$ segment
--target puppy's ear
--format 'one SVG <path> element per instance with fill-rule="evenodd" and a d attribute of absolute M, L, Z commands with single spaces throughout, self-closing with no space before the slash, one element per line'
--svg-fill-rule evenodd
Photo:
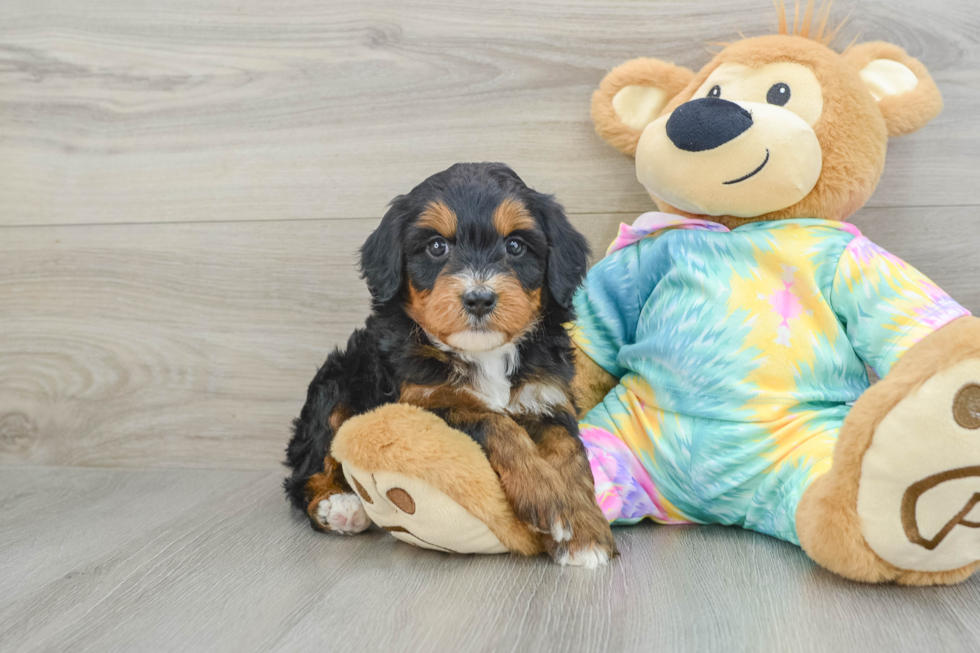
<path fill-rule="evenodd" d="M 403 274 L 403 263 L 402 240 L 404 225 L 411 213 L 409 198 L 403 195 L 394 199 L 379 225 L 365 242 L 360 251 L 360 264 L 361 276 L 367 283 L 374 302 L 379 303 L 387 302 L 397 294 L 402 284 Z"/>
<path fill-rule="evenodd" d="M 545 231 L 549 246 L 547 260 L 546 281 L 550 295 L 560 306 L 567 308 L 570 304 L 573 296 L 584 278 L 588 268 L 590 249 L 586 238 L 574 228 L 567 218 L 560 204 L 551 196 L 531 191 L 531 204 Z"/>
<path fill-rule="evenodd" d="M 666 105 L 692 81 L 694 74 L 691 70 L 655 59 L 638 58 L 626 62 L 613 69 L 606 75 L 593 95 L 591 114 L 597 133 L 608 143 L 623 153 L 633 157 L 641 134 L 647 125 L 657 119 Z"/>
<path fill-rule="evenodd" d="M 851 48 L 843 53 L 843 58 L 859 72 L 860 77 L 876 101 L 884 117 L 889 136 L 899 136 L 918 130 L 938 115 L 942 109 L 943 103 L 939 90 L 928 71 L 922 63 L 910 56 L 900 47 L 883 42 L 869 42 Z"/>

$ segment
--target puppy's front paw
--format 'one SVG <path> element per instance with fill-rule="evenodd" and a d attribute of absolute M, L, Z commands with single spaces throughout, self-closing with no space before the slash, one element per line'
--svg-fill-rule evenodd
<path fill-rule="evenodd" d="M 557 493 L 548 491 L 542 488 L 537 488 L 519 497 L 516 501 L 511 501 L 518 518 L 549 539 L 558 542 L 568 542 L 574 535 L 572 520 L 564 501 L 560 499 Z"/>
<path fill-rule="evenodd" d="M 554 519 L 551 526 L 550 533 L 551 538 L 560 543 L 570 541 L 574 534 L 573 527 L 570 521 L 563 516 L 559 516 Z"/>
<path fill-rule="evenodd" d="M 611 558 L 611 552 L 597 544 L 591 544 L 573 551 L 563 550 L 554 560 L 559 564 L 565 566 L 573 566 L 594 569 L 608 564 Z"/>
<path fill-rule="evenodd" d="M 551 540 L 545 539 L 546 548 L 554 561 L 561 565 L 575 566 L 593 569 L 608 564 L 618 553 L 609 524 L 592 496 L 583 496 L 570 499 L 571 506 L 572 526 L 568 530 L 569 538 L 561 539 L 552 536 Z"/>
<path fill-rule="evenodd" d="M 316 509 L 316 520 L 328 530 L 342 534 L 351 535 L 362 532 L 370 526 L 371 522 L 364 509 L 360 499 L 353 493 L 335 494 L 319 502 Z"/>
<path fill-rule="evenodd" d="M 943 581 L 943 573 L 964 570 L 980 562 L 980 511 L 976 508 L 980 500 L 980 358 L 967 360 L 935 374 L 906 396 L 881 419 L 861 462 L 856 506 L 865 542 L 881 559 L 899 569 L 919 574 L 907 574 L 908 582 L 931 584 Z"/>
<path fill-rule="evenodd" d="M 580 530 L 583 534 L 575 537 L 568 543 L 550 542 L 546 543 L 548 551 L 556 563 L 565 566 L 573 566 L 594 569 L 608 564 L 619 553 L 611 533 L 606 523 L 605 532 L 593 533 L 587 533 L 591 529 L 584 528 Z"/>

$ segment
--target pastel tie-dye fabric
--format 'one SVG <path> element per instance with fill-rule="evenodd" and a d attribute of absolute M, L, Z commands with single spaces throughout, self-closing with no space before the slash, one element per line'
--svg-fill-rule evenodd
<path fill-rule="evenodd" d="M 823 220 L 800 220 L 752 223 L 731 231 L 718 224 L 654 212 L 621 229 L 606 258 L 593 267 L 575 300 L 578 319 L 572 336 L 581 349 L 622 382 L 581 421 L 580 430 L 591 460 L 600 505 L 611 522 L 633 523 L 647 517 L 662 523 L 717 523 L 739 525 L 796 543 L 795 508 L 808 485 L 830 467 L 832 449 L 849 407 L 869 386 L 865 362 L 884 377 L 905 351 L 928 334 L 968 312 L 917 270 L 876 246 L 851 225 Z"/>

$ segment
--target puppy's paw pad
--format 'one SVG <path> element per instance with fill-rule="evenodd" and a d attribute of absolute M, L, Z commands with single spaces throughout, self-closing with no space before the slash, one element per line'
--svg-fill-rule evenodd
<path fill-rule="evenodd" d="M 604 550 L 596 546 L 591 546 L 565 553 L 556 560 L 560 565 L 569 566 L 581 567 L 589 569 L 595 569 L 601 566 L 608 564 L 610 559 L 609 554 Z"/>
<path fill-rule="evenodd" d="M 332 531 L 343 534 L 354 534 L 359 533 L 367 529 L 371 523 L 360 500 L 354 493 L 334 495 L 322 501 L 318 504 L 316 513 L 318 521 Z"/>

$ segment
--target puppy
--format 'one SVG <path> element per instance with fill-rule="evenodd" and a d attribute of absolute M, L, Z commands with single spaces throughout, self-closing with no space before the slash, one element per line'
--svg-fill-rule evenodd
<path fill-rule="evenodd" d="M 426 408 L 474 439 L 485 451 L 518 518 L 542 533 L 547 551 L 559 563 L 595 566 L 617 553 L 609 526 L 596 502 L 590 466 L 580 440 L 570 386 L 574 373 L 571 343 L 564 325 L 574 319 L 571 300 L 587 269 L 588 247 L 553 198 L 529 189 L 511 169 L 500 163 L 458 164 L 425 180 L 408 194 L 397 198 L 361 250 L 361 269 L 372 296 L 373 311 L 365 327 L 352 335 L 344 352 L 333 351 L 314 379 L 287 450 L 287 464 L 294 471 L 284 484 L 292 503 L 307 513 L 315 529 L 355 533 L 370 525 L 356 493 L 346 482 L 337 462 L 328 455 L 333 434 L 347 418 L 395 400 Z"/>

